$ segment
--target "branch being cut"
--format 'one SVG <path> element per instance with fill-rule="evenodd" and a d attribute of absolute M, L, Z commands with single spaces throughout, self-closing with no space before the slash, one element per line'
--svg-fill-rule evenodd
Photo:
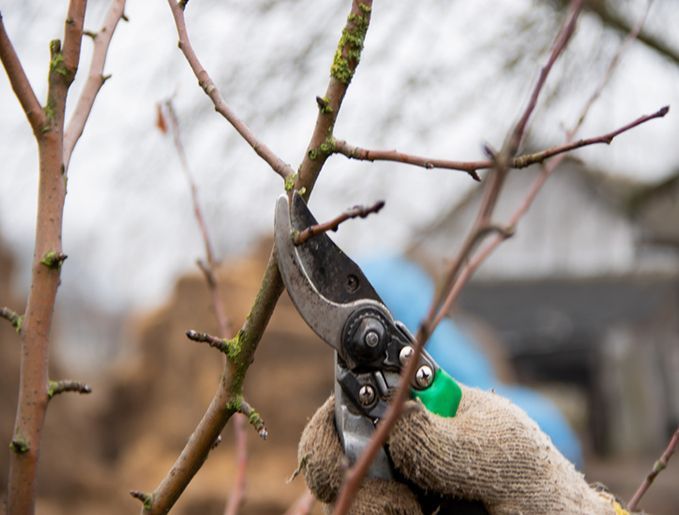
<path fill-rule="evenodd" d="M 294 244 L 297 246 L 302 244 L 308 240 L 323 233 L 330 231 L 337 231 L 340 224 L 350 219 L 357 218 L 364 218 L 373 213 L 378 213 L 385 205 L 385 201 L 379 201 L 368 207 L 358 205 L 347 210 L 331 220 L 323 223 L 312 225 L 296 233 L 293 238 Z"/>
<path fill-rule="evenodd" d="M 643 496 L 648 490 L 657 476 L 666 468 L 679 443 L 679 427 L 677 427 L 666 448 L 659 459 L 655 462 L 651 471 L 644 480 L 628 503 L 628 511 L 636 511 L 640 501 Z"/>
<path fill-rule="evenodd" d="M 70 120 L 64 133 L 64 166 L 68 168 L 73 150 L 81 136 L 99 91 L 103 85 L 110 76 L 102 75 L 111 40 L 118 24 L 123 16 L 126 0 L 112 0 L 111 4 L 103 25 L 99 32 L 95 34 L 90 32 L 88 34 L 94 41 L 94 47 L 87 80 L 83 88 Z"/>
<path fill-rule="evenodd" d="M 179 39 L 179 47 L 194 73 L 201 87 L 212 101 L 216 110 L 225 118 L 261 158 L 279 175 L 284 179 L 295 174 L 292 168 L 278 157 L 271 149 L 258 139 L 245 123 L 237 117 L 235 113 L 228 107 L 221 94 L 208 73 L 203 67 L 193 49 L 189 38 L 184 16 L 184 9 L 187 4 L 174 0 L 167 0 L 173 15 Z"/>

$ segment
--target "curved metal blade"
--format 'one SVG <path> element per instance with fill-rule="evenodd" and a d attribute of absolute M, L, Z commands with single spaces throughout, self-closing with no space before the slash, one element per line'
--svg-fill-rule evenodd
<path fill-rule="evenodd" d="M 308 274 L 317 274 L 316 265 L 323 270 L 319 274 L 329 279 L 321 281 L 330 284 L 332 277 L 338 278 L 328 266 L 329 259 L 324 259 L 323 253 L 342 252 L 329 240 L 320 246 L 317 240 L 328 237 L 320 235 L 299 246 L 294 245 L 292 235 L 293 229 L 299 230 L 307 227 L 308 217 L 299 218 L 293 227 L 291 223 L 289 204 L 286 195 L 282 195 L 277 201 L 275 216 L 275 239 L 278 265 L 285 285 L 294 304 L 301 315 L 314 332 L 341 354 L 343 354 L 341 346 L 342 330 L 347 319 L 355 309 L 366 304 L 376 304 L 374 299 L 357 299 L 346 303 L 334 302 L 322 294 Z M 369 285 L 357 265 L 353 264 L 365 283 Z M 328 242 L 337 250 L 326 250 Z M 309 217 L 313 220 L 312 224 L 316 223 L 304 205 Z M 305 257 L 300 256 L 304 247 Z M 329 285 L 326 289 L 332 289 Z"/>

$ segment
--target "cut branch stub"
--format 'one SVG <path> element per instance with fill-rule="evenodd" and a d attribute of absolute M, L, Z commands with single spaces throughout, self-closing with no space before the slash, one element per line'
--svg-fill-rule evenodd
<path fill-rule="evenodd" d="M 237 411 L 241 413 L 247 417 L 249 422 L 254 428 L 258 433 L 261 439 L 266 440 L 268 436 L 268 431 L 262 418 L 260 414 L 248 403 L 244 400 L 240 399 L 239 405 Z"/>
<path fill-rule="evenodd" d="M 20 332 L 21 330 L 23 320 L 23 316 L 6 307 L 0 307 L 0 318 L 4 318 L 10 322 L 17 332 Z"/>
<path fill-rule="evenodd" d="M 153 495 L 140 491 L 133 490 L 129 492 L 132 497 L 139 500 L 143 503 L 144 510 L 151 510 L 152 506 L 153 499 Z"/>
<path fill-rule="evenodd" d="M 58 381 L 49 381 L 48 386 L 48 399 L 52 399 L 53 397 L 62 393 L 71 392 L 83 394 L 88 394 L 92 392 L 91 387 L 85 383 L 71 380 L 62 380 Z"/>
<path fill-rule="evenodd" d="M 186 333 L 187 338 L 194 341 L 206 343 L 210 346 L 229 356 L 230 352 L 230 348 L 229 341 L 226 339 L 213 336 L 207 333 L 203 333 L 192 330 L 188 330 Z"/>

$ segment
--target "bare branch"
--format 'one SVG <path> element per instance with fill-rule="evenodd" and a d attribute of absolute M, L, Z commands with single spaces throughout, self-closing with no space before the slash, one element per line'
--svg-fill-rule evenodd
<path fill-rule="evenodd" d="M 51 399 L 57 395 L 68 392 L 73 392 L 83 394 L 88 394 L 92 392 L 91 387 L 85 383 L 71 380 L 62 380 L 58 381 L 49 381 L 48 386 L 48 398 Z"/>
<path fill-rule="evenodd" d="M 199 84 L 212 101 L 216 109 L 236 130 L 262 159 L 278 174 L 284 179 L 295 174 L 292 168 L 278 157 L 271 149 L 258 139 L 245 123 L 237 117 L 235 113 L 228 107 L 215 84 L 200 62 L 192 47 L 184 19 L 184 8 L 186 4 L 172 0 L 167 0 L 173 15 L 179 38 L 179 47 L 184 55 L 199 82 Z"/>
<path fill-rule="evenodd" d="M 492 165 L 490 161 L 458 161 L 429 158 L 405 153 L 394 150 L 372 150 L 353 146 L 342 140 L 335 140 L 334 152 L 341 154 L 351 159 L 370 161 L 388 161 L 404 163 L 424 168 L 428 170 L 433 169 L 446 169 L 462 171 L 466 173 L 476 181 L 481 181 L 476 171 L 482 169 L 490 168 Z"/>
<path fill-rule="evenodd" d="M 111 40 L 118 24 L 123 15 L 126 0 L 112 0 L 103 25 L 99 32 L 95 34 L 84 30 L 84 34 L 88 35 L 94 40 L 94 47 L 87 79 L 64 134 L 64 166 L 68 169 L 73 150 L 81 136 L 99 91 L 107 79 L 103 72 Z"/>
<path fill-rule="evenodd" d="M 206 343 L 210 346 L 218 350 L 226 355 L 228 355 L 230 351 L 229 344 L 228 340 L 210 335 L 206 333 L 201 333 L 194 330 L 188 330 L 186 333 L 187 338 L 194 341 Z"/>
<path fill-rule="evenodd" d="M 600 0 L 589 0 L 585 7 L 599 17 L 604 24 L 619 32 L 628 33 L 633 30 L 629 22 L 622 17 L 614 8 L 617 3 L 607 2 Z M 646 31 L 639 31 L 637 39 L 649 48 L 661 54 L 671 61 L 676 65 L 679 65 L 679 51 L 657 36 Z"/>
<path fill-rule="evenodd" d="M 340 224 L 350 219 L 357 218 L 364 218 L 373 213 L 378 213 L 385 205 L 385 201 L 379 201 L 368 207 L 358 205 L 347 210 L 331 220 L 327 222 L 313 225 L 308 227 L 301 231 L 296 233 L 293 237 L 295 245 L 300 245 L 308 240 L 325 232 L 332 231 L 337 231 Z"/>
<path fill-rule="evenodd" d="M 401 414 L 404 402 L 408 398 L 409 388 L 415 373 L 424 345 L 434 329 L 433 321 L 437 313 L 442 297 L 445 298 L 446 290 L 432 304 L 428 316 L 421 324 L 417 332 L 413 355 L 404 368 L 400 385 L 392 399 L 384 417 L 376 428 L 370 442 L 354 465 L 348 470 L 333 513 L 338 515 L 347 513 L 364 477 L 378 452 L 387 440 L 389 433 Z M 490 219 L 507 171 L 507 165 L 514 157 L 522 139 L 530 115 L 535 107 L 540 92 L 554 63 L 565 47 L 574 29 L 576 20 L 581 8 L 581 0 L 572 0 L 571 13 L 555 42 L 547 64 L 542 69 L 528 105 L 513 130 L 508 136 L 498 159 L 497 173 L 492 176 L 484 195 L 477 219 L 465 244 L 466 251 L 471 252 L 481 237 L 481 232 L 492 226 Z M 455 262 L 447 275 L 445 283 L 448 288 L 453 284 L 455 277 L 460 267 Z M 455 260 L 461 263 L 462 259 Z"/>
<path fill-rule="evenodd" d="M 609 144 L 619 135 L 653 119 L 664 117 L 669 111 L 669 106 L 664 106 L 652 114 L 644 115 L 629 123 L 613 131 L 603 135 L 591 138 L 579 140 L 575 142 L 568 143 L 538 152 L 517 157 L 514 166 L 516 168 L 522 168 L 535 163 L 540 163 L 551 157 L 571 151 L 583 147 L 596 144 Z"/>
<path fill-rule="evenodd" d="M 679 427 L 677 427 L 666 448 L 658 460 L 654 463 L 653 467 L 628 503 L 628 510 L 631 512 L 637 510 L 640 501 L 652 484 L 655 479 L 667 466 L 679 443 Z"/>
<path fill-rule="evenodd" d="M 41 131 L 47 122 L 46 117 L 20 61 L 6 31 L 1 13 L 0 16 L 0 59 L 6 71 L 9 81 L 32 128 L 35 135 L 39 135 Z"/>
<path fill-rule="evenodd" d="M 17 313 L 10 309 L 6 307 L 0 307 L 0 318 L 4 318 L 9 321 L 14 328 L 15 328 L 18 333 L 21 329 L 23 317 Z"/>

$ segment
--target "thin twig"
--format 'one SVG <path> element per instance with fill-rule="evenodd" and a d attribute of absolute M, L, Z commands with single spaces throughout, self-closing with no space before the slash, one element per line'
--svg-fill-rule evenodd
<path fill-rule="evenodd" d="M 401 374 L 402 379 L 385 415 L 378 425 L 369 443 L 355 464 L 348 470 L 333 513 L 339 515 L 347 513 L 364 477 L 375 457 L 386 441 L 392 428 L 400 416 L 404 404 L 409 395 L 409 389 L 425 344 L 434 329 L 433 321 L 441 300 L 445 295 L 445 291 L 433 303 L 427 318 L 421 323 L 416 335 L 413 354 Z M 571 13 L 555 42 L 547 64 L 543 67 L 528 104 L 518 122 L 508 137 L 498 160 L 497 173 L 492 176 L 483 199 L 476 222 L 467 241 L 467 252 L 471 252 L 479 239 L 479 234 L 490 226 L 490 217 L 497 201 L 507 168 L 507 164 L 513 159 L 522 139 L 529 118 L 535 106 L 541 90 L 552 67 L 564 49 L 574 29 L 581 6 L 581 0 L 574 0 L 571 5 Z M 446 281 L 448 287 L 453 284 L 455 276 L 460 267 L 454 263 Z"/>
<path fill-rule="evenodd" d="M 227 338 L 232 332 L 230 320 L 227 316 L 218 282 L 215 275 L 215 269 L 218 264 L 215 255 L 211 239 L 199 200 L 197 189 L 182 140 L 179 120 L 170 98 L 162 105 L 158 105 L 159 128 L 164 132 L 169 129 L 173 138 L 173 142 L 179 158 L 182 171 L 189 186 L 194 214 L 203 242 L 205 251 L 205 260 L 198 259 L 197 264 L 204 276 L 211 296 L 212 309 L 218 324 L 222 338 Z M 236 515 L 244 499 L 247 482 L 247 435 L 245 425 L 245 418 L 242 414 L 236 413 L 233 421 L 236 456 L 236 471 L 232 487 L 225 510 L 225 515 Z M 169 125 L 165 119 L 169 119 Z M 163 115 L 166 110 L 167 116 Z"/>
<path fill-rule="evenodd" d="M 300 245 L 312 238 L 329 231 L 337 231 L 340 224 L 350 219 L 357 218 L 366 218 L 369 214 L 377 213 L 385 206 L 385 201 L 379 201 L 369 207 L 357 205 L 345 211 L 331 220 L 326 222 L 312 225 L 295 234 L 293 241 L 295 245 Z"/>
<path fill-rule="evenodd" d="M 208 333 L 204 333 L 198 332 L 194 330 L 189 330 L 184 334 L 191 340 L 199 342 L 207 343 L 209 346 L 214 348 L 227 355 L 230 353 L 229 344 L 228 340 L 210 335 Z"/>
<path fill-rule="evenodd" d="M 73 113 L 64 133 L 64 155 L 63 159 L 65 168 L 68 168 L 73 150 L 84 130 L 85 125 L 90 114 L 99 91 L 109 76 L 102 75 L 111 40 L 118 24 L 123 15 L 126 0 L 112 0 L 103 25 L 99 32 L 93 37 L 94 45 L 87 80 L 83 88 Z"/>
<path fill-rule="evenodd" d="M 22 323 L 22 316 L 10 309 L 6 307 L 0 307 L 0 318 L 3 318 L 9 321 L 14 328 L 18 331 L 20 330 Z"/>
<path fill-rule="evenodd" d="M 46 124 L 47 120 L 40 103 L 36 96 L 34 91 L 5 29 L 2 16 L 0 13 L 0 59 L 4 67 L 13 90 L 18 99 L 23 110 L 26 115 L 36 137 Z"/>
<path fill-rule="evenodd" d="M 247 125 L 229 108 L 215 84 L 199 60 L 192 47 L 186 26 L 183 7 L 175 0 L 167 0 L 173 15 L 179 39 L 179 47 L 198 80 L 199 84 L 214 104 L 215 110 L 225 118 L 261 158 L 279 175 L 284 179 L 295 174 L 294 170 L 274 153 L 270 148 L 257 138 Z"/>
<path fill-rule="evenodd" d="M 481 181 L 476 171 L 492 167 L 492 163 L 488 160 L 480 161 L 457 161 L 431 158 L 405 153 L 395 150 L 377 150 L 358 147 L 350 144 L 343 140 L 335 140 L 334 153 L 341 154 L 350 159 L 362 160 L 371 162 L 378 161 L 387 161 L 404 163 L 424 168 L 428 170 L 435 169 L 447 169 L 461 171 L 466 173 L 472 177 L 475 181 Z"/>
<path fill-rule="evenodd" d="M 70 392 L 85 394 L 89 394 L 92 392 L 92 388 L 87 384 L 82 382 L 71 380 L 60 380 L 58 381 L 49 381 L 48 386 L 48 398 L 51 399 L 55 396 L 63 393 Z"/>
<path fill-rule="evenodd" d="M 628 511 L 636 511 L 640 501 L 643 496 L 648 490 L 657 476 L 666 468 L 679 443 L 679 427 L 677 427 L 666 448 L 658 460 L 654 464 L 652 469 L 637 490 L 628 503 Z"/>

